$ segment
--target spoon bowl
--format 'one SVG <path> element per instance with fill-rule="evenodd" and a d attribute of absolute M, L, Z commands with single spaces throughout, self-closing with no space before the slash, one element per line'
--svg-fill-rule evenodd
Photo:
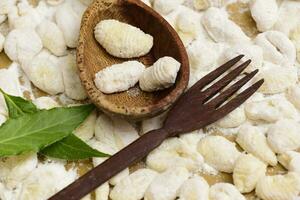
<path fill-rule="evenodd" d="M 184 46 L 176 32 L 159 14 L 142 2 L 138 0 L 95 0 L 86 11 L 82 19 L 78 48 L 77 49 L 77 62 L 80 73 L 80 77 L 90 99 L 98 108 L 111 115 L 115 115 L 126 118 L 130 120 L 141 120 L 145 118 L 152 117 L 159 114 L 167 109 L 177 100 L 187 87 L 189 79 L 189 68 L 188 57 Z M 94 83 L 95 74 L 99 71 L 111 65 L 130 60 L 137 60 L 150 67 L 154 62 L 164 56 L 171 56 L 182 64 L 177 77 L 176 83 L 170 88 L 152 93 L 141 91 L 138 85 L 124 92 L 109 94 L 105 94 L 98 90 Z M 115 19 L 135 26 L 154 37 L 154 45 L 151 51 L 145 56 L 134 59 L 125 59 L 117 58 L 107 53 L 103 47 L 97 42 L 94 36 L 94 28 L 100 21 L 106 19 Z"/>

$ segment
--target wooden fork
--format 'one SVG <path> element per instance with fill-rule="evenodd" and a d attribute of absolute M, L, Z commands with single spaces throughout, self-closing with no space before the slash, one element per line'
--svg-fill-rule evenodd
<path fill-rule="evenodd" d="M 223 89 L 241 74 L 251 61 L 249 60 L 232 70 L 218 81 L 210 86 L 208 85 L 230 69 L 244 57 L 240 55 L 221 66 L 201 79 L 180 98 L 169 112 L 163 127 L 160 129 L 151 131 L 142 136 L 137 140 L 117 153 L 61 191 L 49 199 L 52 200 L 78 200 L 85 196 L 117 174 L 129 166 L 142 159 L 150 152 L 161 144 L 165 139 L 195 130 L 200 129 L 222 118 L 245 102 L 248 98 L 258 90 L 265 80 L 260 80 L 236 96 L 230 99 L 237 91 L 254 77 L 258 70 L 251 72 L 235 83 L 227 89 Z M 219 92 L 221 93 L 216 96 Z"/>

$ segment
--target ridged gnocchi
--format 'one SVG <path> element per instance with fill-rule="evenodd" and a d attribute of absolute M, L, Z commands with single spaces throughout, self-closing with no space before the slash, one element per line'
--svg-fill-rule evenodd
<path fill-rule="evenodd" d="M 244 56 L 239 62 L 239 64 L 242 64 L 244 62 L 245 62 L 250 59 L 252 61 L 245 71 L 247 72 L 251 72 L 256 69 L 260 69 L 263 63 L 263 52 L 262 48 L 257 45 L 249 44 L 239 44 L 232 46 L 232 47 L 225 50 L 222 56 L 224 60 L 224 62 L 226 62 L 235 57 L 239 55 L 244 55 Z"/>
<path fill-rule="evenodd" d="M 249 125 L 243 125 L 240 129 L 237 136 L 236 141 L 246 152 L 250 153 L 266 163 L 271 164 L 269 165 L 276 166 L 277 164 L 277 159 L 275 154 L 269 146 L 267 142 L 267 139 L 265 135 L 261 132 L 259 128 Z"/>
<path fill-rule="evenodd" d="M 97 117 L 97 112 L 95 111 L 93 111 L 85 120 L 81 125 L 74 130 L 74 134 L 82 140 L 84 141 L 88 141 L 93 138 L 95 130 L 95 126 Z"/>
<path fill-rule="evenodd" d="M 300 124 L 296 121 L 288 119 L 283 119 L 278 121 L 270 127 L 267 133 L 267 139 L 268 143 L 274 152 L 279 153 L 283 153 L 287 151 L 294 150 L 298 149 L 300 146 L 300 136 L 299 132 L 300 128 Z"/>
<path fill-rule="evenodd" d="M 161 14 L 165 14 L 164 15 L 168 14 L 174 10 L 181 4 L 185 1 L 183 0 L 154 0 L 153 4 L 153 8 L 158 12 Z"/>
<path fill-rule="evenodd" d="M 141 63 L 137 61 L 128 61 L 123 63 L 110 66 L 98 72 L 95 76 L 95 80 L 94 80 L 97 87 L 101 92 L 109 94 L 112 93 L 125 91 L 134 86 L 139 80 L 143 73 L 145 69 L 145 66 Z M 126 70 L 123 69 L 126 68 Z"/>
<path fill-rule="evenodd" d="M 65 91 L 66 95 L 72 99 L 77 100 L 83 100 L 87 98 L 87 94 L 80 80 L 79 75 L 79 71 L 77 66 L 76 59 L 75 55 L 71 54 L 67 55 L 67 56 L 60 58 L 60 60 L 62 71 L 63 80 L 65 88 Z"/>
<path fill-rule="evenodd" d="M 162 172 L 167 170 L 175 166 L 185 167 L 186 168 L 190 171 L 194 171 L 200 168 L 198 167 L 203 163 L 203 159 L 201 155 L 195 150 L 188 148 L 184 147 L 186 145 L 184 141 L 177 138 L 172 138 L 163 142 L 161 146 L 154 150 L 147 156 L 146 161 L 148 167 L 155 170 L 159 172 Z"/>
<path fill-rule="evenodd" d="M 112 190 L 110 194 L 110 198 L 113 200 L 139 200 L 143 198 L 146 191 L 149 186 L 154 178 L 158 175 L 158 173 L 152 170 L 148 169 L 139 169 L 120 181 Z"/>
<path fill-rule="evenodd" d="M 234 44 L 240 42 L 247 42 L 251 40 L 245 35 L 245 34 L 239 26 L 229 19 L 228 18 L 226 14 L 220 9 L 213 7 L 207 10 L 204 14 L 202 18 L 202 22 L 205 28 L 211 37 L 215 42 L 224 42 Z"/>
<path fill-rule="evenodd" d="M 261 161 L 252 155 L 250 154 L 243 154 L 237 159 L 233 172 L 233 178 L 234 184 L 241 193 L 248 193 L 255 189 L 255 187 L 260 178 L 265 176 L 266 171 L 267 167 L 266 164 Z"/>
<path fill-rule="evenodd" d="M 263 32 L 268 30 L 271 29 L 276 22 L 278 18 L 278 6 L 276 0 L 251 0 L 250 2 L 250 6 L 251 14 L 256 23 L 258 30 Z"/>
<path fill-rule="evenodd" d="M 28 77 L 33 83 L 35 86 L 44 91 L 52 95 L 64 92 L 65 88 L 64 86 L 62 72 L 59 65 L 59 58 L 53 55 L 49 52 L 47 50 L 43 50 L 38 54 L 29 62 L 25 63 L 22 67 Z"/>
<path fill-rule="evenodd" d="M 55 18 L 57 25 L 62 32 L 63 33 L 66 44 L 68 47 L 73 48 L 77 47 L 79 35 L 80 26 L 81 20 L 81 16 L 73 10 L 73 9 L 70 3 L 65 3 L 60 5 L 59 5 L 57 9 L 55 14 Z"/>
<path fill-rule="evenodd" d="M 287 169 L 290 171 L 300 173 L 300 153 L 296 151 L 288 151 L 284 153 L 279 155 L 278 157 L 278 161 Z"/>
<path fill-rule="evenodd" d="M 226 0 L 193 0 L 193 4 L 194 8 L 198 10 L 202 10 L 206 9 L 210 7 L 220 7 L 224 5 L 225 1 Z"/>
<path fill-rule="evenodd" d="M 156 176 L 147 189 L 144 198 L 146 200 L 171 200 L 175 199 L 180 189 L 180 186 L 188 179 L 190 175 L 187 169 L 182 167 L 173 167 L 175 168 L 171 168 L 165 172 Z"/>
<path fill-rule="evenodd" d="M 244 106 L 241 106 L 239 107 L 227 115 L 227 116 L 220 120 L 216 122 L 216 125 L 223 128 L 233 128 L 237 127 L 241 125 L 246 121 L 246 117 L 244 109 Z"/>
<path fill-rule="evenodd" d="M 274 97 L 270 98 L 266 98 L 263 100 L 246 103 L 245 108 L 246 114 L 249 119 L 256 121 L 262 121 L 271 123 L 276 121 L 282 118 L 296 119 L 298 116 L 298 112 L 294 105 L 287 100 L 283 97 Z"/>
<path fill-rule="evenodd" d="M 291 200 L 298 196 L 298 195 L 300 191 L 300 175 L 296 173 L 292 172 L 289 173 L 285 175 L 266 176 L 260 179 L 257 184 L 256 189 L 256 195 L 261 198 L 265 200 Z"/>
<path fill-rule="evenodd" d="M 4 44 L 4 48 L 5 52 L 11 60 L 22 63 L 30 60 L 41 51 L 43 46 L 40 38 L 36 32 L 32 29 L 16 29 L 9 32 L 9 33 L 6 37 L 5 43 Z"/>
<path fill-rule="evenodd" d="M 200 153 L 204 158 L 205 162 L 206 162 L 213 167 L 219 171 L 228 173 L 232 173 L 234 168 L 235 163 L 239 156 L 240 156 L 240 152 L 237 149 L 234 143 L 231 142 L 225 138 L 221 136 L 208 136 L 201 139 L 198 144 L 198 150 Z"/>
<path fill-rule="evenodd" d="M 264 84 L 260 87 L 259 91 L 265 94 L 275 94 L 279 93 L 284 92 L 290 87 L 296 84 L 296 83 L 298 79 L 297 73 L 297 69 L 293 66 L 283 66 L 275 65 L 271 63 L 265 62 L 259 73 L 256 77 L 255 79 L 258 80 L 262 78 L 264 78 Z"/>
<path fill-rule="evenodd" d="M 95 28 L 94 33 L 96 39 L 107 52 L 112 55 L 121 58 L 128 58 L 139 57 L 147 54 L 151 49 L 153 45 L 153 38 L 150 34 L 145 34 L 142 30 L 133 26 L 116 20 L 111 19 L 109 20 L 103 20 L 98 23 Z"/>
<path fill-rule="evenodd" d="M 41 24 L 37 26 L 36 30 L 40 37 L 42 41 L 44 47 L 46 48 L 52 53 L 57 56 L 61 56 L 66 55 L 67 46 L 62 32 L 55 23 L 50 21 L 51 20 L 44 20 Z"/>
<path fill-rule="evenodd" d="M 299 85 L 296 85 L 291 87 L 287 90 L 286 95 L 287 99 L 297 108 L 300 109 L 300 89 Z"/>
<path fill-rule="evenodd" d="M 209 198 L 209 186 L 205 179 L 197 175 L 191 177 L 186 181 L 183 184 L 180 189 L 179 196 L 179 200 L 208 200 Z"/>
<path fill-rule="evenodd" d="M 254 41 L 255 43 L 263 49 L 264 57 L 265 60 L 273 63 L 279 65 L 283 65 L 283 67 L 288 67 L 292 66 L 295 62 L 296 58 L 296 50 L 294 45 L 290 39 L 285 35 L 282 33 L 278 31 L 269 31 L 262 33 L 257 35 L 257 36 Z"/>
<path fill-rule="evenodd" d="M 210 187 L 209 194 L 209 199 L 212 200 L 246 200 L 244 196 L 240 193 L 234 185 L 227 183 L 216 183 Z"/>
<path fill-rule="evenodd" d="M 177 74 L 180 69 L 181 64 L 173 58 L 171 57 L 166 56 L 159 59 L 153 64 L 153 66 L 146 68 L 146 69 L 142 74 L 139 80 L 139 84 L 141 89 L 144 91 L 151 92 L 168 88 L 172 86 L 175 82 L 177 77 Z"/>

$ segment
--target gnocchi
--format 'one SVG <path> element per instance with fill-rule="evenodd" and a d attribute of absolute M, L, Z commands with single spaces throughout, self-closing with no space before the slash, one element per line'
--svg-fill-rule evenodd
<path fill-rule="evenodd" d="M 191 177 L 186 181 L 183 184 L 180 189 L 179 196 L 179 200 L 208 200 L 209 196 L 209 186 L 205 179 L 197 175 Z"/>
<path fill-rule="evenodd" d="M 96 40 L 100 43 L 103 48 L 110 54 L 117 57 L 124 58 L 128 58 L 139 57 L 147 54 L 151 49 L 153 45 L 153 38 L 150 34 L 145 34 L 142 30 L 131 25 L 115 20 L 109 19 L 111 20 L 103 20 L 98 23 L 95 28 L 94 32 Z"/>
<path fill-rule="evenodd" d="M 72 6 L 68 3 L 64 3 L 64 4 L 59 5 L 57 9 L 55 14 L 55 18 L 57 25 L 62 32 L 67 46 L 71 48 L 73 48 L 77 47 L 78 40 L 81 20 L 81 16 L 80 16 L 73 10 Z"/>
<path fill-rule="evenodd" d="M 266 168 L 267 168 L 266 164 L 261 161 L 252 155 L 250 154 L 243 154 L 237 159 L 233 172 L 233 178 L 234 184 L 241 193 L 248 193 L 255 189 L 255 187 L 260 178 L 264 177 L 266 172 Z"/>
<path fill-rule="evenodd" d="M 161 14 L 165 14 L 164 15 L 168 14 L 174 10 L 181 4 L 185 1 L 183 0 L 154 0 L 153 7 L 155 10 Z"/>
<path fill-rule="evenodd" d="M 182 167 L 174 167 L 176 168 L 172 168 L 161 174 L 157 175 L 151 183 L 146 191 L 144 199 L 147 200 L 171 200 L 175 199 L 180 189 L 180 187 L 189 177 L 189 173 L 187 169 Z"/>
<path fill-rule="evenodd" d="M 244 125 L 239 129 L 236 141 L 246 152 L 250 153 L 266 163 L 271 164 L 269 165 L 276 166 L 277 164 L 277 159 L 275 154 L 270 147 L 267 142 L 267 139 L 265 135 L 261 132 L 259 128 L 249 125 Z"/>
<path fill-rule="evenodd" d="M 268 143 L 274 152 L 279 153 L 283 153 L 290 150 L 295 150 L 299 148 L 300 146 L 300 135 L 298 131 L 300 130 L 300 125 L 297 121 L 287 119 L 283 119 L 278 121 L 270 127 L 268 131 L 267 136 Z"/>
<path fill-rule="evenodd" d="M 85 90 L 82 84 L 81 83 L 79 76 L 79 71 L 77 67 L 76 59 L 75 55 L 70 54 L 60 59 L 62 60 L 60 60 L 62 71 L 62 75 L 65 88 L 65 92 L 67 96 L 75 100 L 83 100 L 87 98 L 87 95 Z"/>
<path fill-rule="evenodd" d="M 300 153 L 295 151 L 288 151 L 284 153 L 279 155 L 278 158 L 278 160 L 284 167 L 290 171 L 300 173 Z"/>
<path fill-rule="evenodd" d="M 123 63 L 110 66 L 98 72 L 95 76 L 95 80 L 94 80 L 97 87 L 101 92 L 109 94 L 117 92 L 120 92 L 125 91 L 134 86 L 139 80 L 139 79 L 142 75 L 145 69 L 145 66 L 141 63 L 137 61 L 128 61 Z M 126 70 L 123 69 L 126 68 Z"/>
<path fill-rule="evenodd" d="M 53 55 L 49 52 L 47 50 L 43 50 L 38 54 L 30 61 L 25 63 L 22 67 L 28 77 L 33 83 L 35 86 L 44 91 L 52 95 L 64 92 L 65 88 L 64 86 L 62 72 L 59 65 L 59 58 Z"/>
<path fill-rule="evenodd" d="M 46 48 L 52 53 L 57 56 L 61 56 L 66 55 L 67 46 L 62 32 L 55 23 L 50 21 L 51 20 L 44 20 L 36 29 L 36 30 L 40 37 L 42 41 L 44 47 Z"/>
<path fill-rule="evenodd" d="M 291 172 L 285 175 L 266 176 L 260 179 L 257 184 L 256 188 L 256 192 L 257 196 L 265 200 L 287 200 L 294 199 L 299 194 L 300 190 L 300 178 L 299 174 L 298 174 Z"/>
<path fill-rule="evenodd" d="M 234 168 L 235 163 L 238 158 L 240 154 L 236 147 L 234 143 L 231 142 L 225 138 L 221 136 L 208 136 L 201 139 L 198 144 L 198 150 L 200 153 L 204 158 L 205 162 L 206 162 L 213 167 L 219 171 L 225 172 L 228 173 L 232 173 Z"/>
<path fill-rule="evenodd" d="M 1 53 L 4 47 L 5 39 L 5 38 L 0 32 L 0 53 Z"/>
<path fill-rule="evenodd" d="M 278 18 L 278 6 L 276 0 L 253 0 L 251 1 L 250 2 L 250 6 L 251 14 L 256 23 L 258 30 L 263 32 L 269 30 L 273 27 L 276 22 Z"/>
<path fill-rule="evenodd" d="M 210 187 L 209 194 L 210 200 L 246 200 L 244 196 L 240 193 L 234 185 L 227 183 L 217 183 Z"/>
<path fill-rule="evenodd" d="M 112 190 L 110 194 L 110 198 L 113 200 L 138 200 L 143 198 L 146 191 L 149 186 L 154 178 L 157 176 L 157 172 L 154 171 L 149 169 L 141 169 L 134 172 L 125 178 L 120 181 Z"/>
<path fill-rule="evenodd" d="M 285 35 L 282 33 L 278 31 L 268 31 L 258 35 L 255 39 L 255 43 L 263 49 L 263 55 L 265 60 L 273 63 L 279 65 L 284 65 L 288 67 L 292 66 L 295 62 L 296 58 L 296 50 L 294 45 L 290 39 Z"/>
<path fill-rule="evenodd" d="M 176 80 L 177 74 L 180 69 L 181 64 L 173 58 L 171 57 L 163 57 L 156 61 L 153 65 L 153 66 L 146 68 L 146 69 L 142 74 L 139 80 L 139 84 L 142 90 L 149 92 L 160 90 L 171 87 L 175 82 Z"/>
<path fill-rule="evenodd" d="M 227 15 L 220 9 L 212 7 L 208 9 L 205 13 L 202 18 L 202 22 L 205 28 L 211 37 L 215 42 L 227 42 L 233 44 L 240 42 L 249 42 L 250 40 L 241 29 L 241 28 L 232 21 L 228 19 Z"/>
<path fill-rule="evenodd" d="M 40 38 L 36 32 L 32 29 L 13 29 L 6 37 L 6 39 L 4 45 L 4 49 L 9 58 L 14 61 L 23 63 L 30 60 L 39 53 L 42 49 L 42 42 Z"/>
<path fill-rule="evenodd" d="M 283 67 L 269 63 L 264 63 L 264 64 L 258 75 L 257 75 L 255 79 L 258 80 L 262 78 L 264 78 L 264 84 L 260 87 L 259 91 L 265 94 L 275 94 L 279 93 L 284 92 L 290 87 L 296 84 L 298 79 L 296 67 Z"/>
<path fill-rule="evenodd" d="M 300 89 L 299 85 L 296 85 L 291 87 L 287 90 L 286 95 L 287 97 L 290 102 L 294 104 L 293 105 L 299 109 L 300 109 Z"/>

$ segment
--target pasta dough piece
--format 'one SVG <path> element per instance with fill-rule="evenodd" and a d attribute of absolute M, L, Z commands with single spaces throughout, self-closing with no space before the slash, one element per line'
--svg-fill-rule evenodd
<path fill-rule="evenodd" d="M 57 56 L 61 56 L 66 55 L 67 46 L 62 32 L 55 23 L 52 22 L 48 20 L 44 20 L 37 28 L 36 30 L 40 37 L 42 41 L 44 47 L 46 48 L 52 53 Z"/>
<path fill-rule="evenodd" d="M 264 57 L 265 60 L 273 63 L 279 65 L 283 65 L 288 67 L 292 66 L 295 62 L 296 58 L 296 50 L 294 45 L 290 39 L 285 35 L 282 33 L 278 31 L 268 31 L 257 35 L 257 36 L 254 41 L 255 43 L 263 49 Z"/>
<path fill-rule="evenodd" d="M 55 15 L 56 22 L 58 26 L 61 30 L 64 36 L 65 41 L 68 47 L 73 48 L 77 47 L 78 40 L 79 36 L 79 34 L 81 19 L 78 13 L 75 12 L 72 7 L 69 3 L 65 3 L 60 5 L 59 5 Z"/>
<path fill-rule="evenodd" d="M 142 30 L 133 26 L 116 20 L 111 19 L 109 20 L 103 20 L 98 23 L 95 28 L 94 32 L 96 40 L 97 40 L 108 53 L 114 56 L 122 58 L 128 58 L 139 57 L 147 54 L 151 49 L 153 45 L 153 38 L 150 34 L 145 34 Z"/>
<path fill-rule="evenodd" d="M 202 18 L 202 22 L 207 31 L 211 37 L 215 42 L 224 42 L 233 44 L 238 43 L 249 42 L 250 39 L 248 38 L 239 26 L 232 21 L 228 19 L 227 15 L 220 9 L 212 7 L 208 9 L 205 13 Z"/>
<path fill-rule="evenodd" d="M 36 32 L 32 29 L 13 29 L 6 37 L 6 39 L 4 45 L 4 49 L 9 58 L 14 61 L 22 63 L 29 61 L 41 51 L 43 46 L 42 47 L 42 42 L 40 38 Z"/>
<path fill-rule="evenodd" d="M 7 188 L 12 189 L 17 186 L 18 183 L 21 182 L 29 176 L 30 172 L 36 168 L 38 163 L 37 154 L 33 153 L 28 153 L 30 154 L 26 154 L 15 156 L 10 157 L 5 159 L 1 159 L 0 162 L 0 178 L 1 182 L 5 183 L 5 184 Z"/>
<path fill-rule="evenodd" d="M 65 88 L 65 92 L 67 96 L 75 100 L 83 100 L 87 98 L 87 95 L 79 77 L 79 71 L 77 66 L 76 59 L 75 55 L 70 54 L 60 59 L 61 64 L 63 80 Z"/>
<path fill-rule="evenodd" d="M 264 78 L 264 84 L 260 87 L 259 91 L 265 94 L 275 94 L 279 93 L 284 92 L 290 87 L 295 85 L 296 84 L 298 79 L 297 74 L 297 69 L 294 67 L 282 67 L 271 63 L 265 62 L 262 68 L 259 73 L 255 78 L 257 80 Z"/>
<path fill-rule="evenodd" d="M 205 162 L 206 162 L 213 167 L 219 171 L 228 173 L 232 173 L 235 163 L 238 158 L 240 154 L 236 147 L 234 143 L 231 142 L 225 138 L 220 136 L 208 136 L 206 137 L 201 139 L 198 144 L 198 150 L 200 153 L 204 158 Z"/>
<path fill-rule="evenodd" d="M 153 66 L 146 68 L 146 69 L 141 76 L 139 80 L 139 84 L 142 90 L 149 92 L 151 92 L 168 88 L 172 86 L 176 81 L 177 74 L 180 69 L 181 64 L 173 58 L 171 57 L 166 56 L 166 57 L 161 58 L 154 63 Z"/>
<path fill-rule="evenodd" d="M 296 151 L 287 151 L 278 156 L 278 160 L 280 163 L 282 165 L 288 170 L 292 172 L 295 172 L 300 173 L 300 153 Z"/>
<path fill-rule="evenodd" d="M 292 30 L 299 24 L 300 20 L 299 18 L 293 16 L 298 16 L 300 13 L 300 5 L 298 1 L 289 0 L 285 0 L 281 2 L 279 10 L 279 16 L 277 21 L 275 25 L 274 26 L 274 30 L 277 30 L 283 33 L 287 36 L 289 36 L 291 31 Z"/>
<path fill-rule="evenodd" d="M 300 175 L 293 172 L 291 172 L 285 175 L 266 176 L 263 178 L 261 178 L 257 184 L 256 188 L 256 192 L 257 196 L 265 200 L 291 200 L 295 198 L 299 194 L 300 190 Z"/>
<path fill-rule="evenodd" d="M 184 182 L 180 189 L 179 198 L 179 200 L 208 200 L 209 198 L 209 186 L 205 179 L 197 175 L 195 175 Z"/>
<path fill-rule="evenodd" d="M 22 67 L 28 77 L 33 83 L 35 86 L 44 91 L 52 95 L 64 92 L 65 89 L 63 81 L 62 72 L 59 65 L 59 59 L 55 56 L 51 54 L 46 50 L 43 50 L 30 61 L 23 65 Z"/>
<path fill-rule="evenodd" d="M 81 125 L 74 130 L 74 134 L 78 137 L 84 141 L 87 141 L 93 138 L 95 130 L 95 126 L 97 117 L 97 112 L 95 111 L 93 111 L 85 120 Z"/>
<path fill-rule="evenodd" d="M 255 189 L 255 187 L 260 178 L 265 176 L 267 166 L 261 161 L 252 155 L 250 154 L 242 154 L 237 160 L 234 169 L 233 174 L 233 178 L 234 184 L 241 193 L 248 193 Z"/>
<path fill-rule="evenodd" d="M 43 163 L 38 164 L 37 168 L 33 170 L 27 178 L 23 181 L 22 188 L 20 195 L 24 200 L 34 200 L 47 199 L 68 185 L 75 181 L 78 177 L 76 170 L 72 168 L 68 170 L 66 170 L 63 163 L 56 163 L 52 162 L 52 163 Z"/>
<path fill-rule="evenodd" d="M 165 141 L 156 149 L 151 152 L 147 157 L 146 162 L 148 167 L 155 170 L 159 172 L 162 172 L 167 170 L 175 166 L 184 167 L 188 169 L 190 171 L 196 171 L 202 165 L 203 161 L 203 159 L 201 155 L 195 150 L 188 148 L 187 149 L 187 145 L 184 141 L 177 138 L 172 138 Z"/>
<path fill-rule="evenodd" d="M 157 172 L 154 171 L 149 169 L 139 169 L 128 176 L 118 183 L 112 190 L 110 194 L 110 198 L 113 200 L 139 200 L 143 198 L 146 191 L 149 186 L 154 178 L 157 176 Z"/>
<path fill-rule="evenodd" d="M 59 107 L 59 105 L 53 98 L 49 97 L 41 97 L 34 99 L 32 102 L 35 104 L 38 109 L 44 109 L 49 110 L 56 107 Z"/>
<path fill-rule="evenodd" d="M 276 0 L 251 0 L 250 2 L 250 6 L 251 14 L 253 18 L 256 22 L 257 27 L 259 31 L 263 32 L 271 29 L 276 22 L 278 17 L 278 6 Z"/>
<path fill-rule="evenodd" d="M 298 131 L 300 130 L 300 125 L 297 121 L 285 119 L 283 119 L 278 121 L 273 125 L 269 128 L 267 135 L 267 139 L 270 146 L 274 152 L 279 153 L 283 153 L 287 151 L 294 150 L 298 149 L 300 146 L 300 135 Z"/>
<path fill-rule="evenodd" d="M 246 200 L 244 196 L 240 193 L 234 185 L 227 183 L 217 183 L 212 186 L 211 187 L 209 193 L 210 200 Z"/>
<path fill-rule="evenodd" d="M 153 7 L 155 10 L 161 14 L 165 15 L 168 14 L 174 10 L 181 4 L 185 1 L 183 0 L 154 0 Z"/>
<path fill-rule="evenodd" d="M 182 167 L 176 167 L 170 169 L 163 173 L 156 176 L 146 191 L 144 199 L 147 200 L 172 200 L 176 198 L 177 194 L 179 191 L 181 185 L 189 178 L 189 174 L 188 170 Z"/>
<path fill-rule="evenodd" d="M 272 97 L 260 101 L 256 101 L 248 103 L 246 103 L 245 108 L 246 114 L 248 118 L 252 120 L 259 121 L 261 120 L 267 122 L 275 122 L 280 119 L 283 118 L 295 119 L 299 116 L 298 115 L 296 108 L 288 101 L 283 97 Z"/>
<path fill-rule="evenodd" d="M 227 116 L 220 120 L 216 122 L 217 126 L 224 128 L 233 128 L 237 127 L 241 125 L 246 121 L 246 117 L 244 109 L 244 106 L 241 106 L 239 107 L 227 115 Z"/>
<path fill-rule="evenodd" d="M 120 64 L 116 64 L 106 68 L 98 72 L 95 76 L 95 80 L 94 80 L 97 87 L 101 92 L 109 94 L 112 93 L 118 92 L 125 91 L 134 86 L 138 81 L 145 69 L 145 66 L 141 63 L 137 61 L 128 61 Z"/>
<path fill-rule="evenodd" d="M 275 154 L 269 146 L 267 142 L 267 139 L 265 135 L 261 132 L 259 128 L 249 125 L 245 125 L 240 128 L 240 129 L 237 136 L 236 141 L 245 151 L 252 154 L 261 160 L 273 166 L 277 166 L 277 159 Z"/>
<path fill-rule="evenodd" d="M 249 44 L 237 44 L 225 50 L 223 56 L 224 62 L 226 62 L 235 57 L 239 55 L 244 55 L 244 57 L 240 60 L 238 64 L 241 64 L 245 62 L 250 59 L 252 61 L 245 71 L 247 72 L 251 72 L 255 70 L 256 69 L 260 69 L 263 63 L 263 51 L 261 47 L 257 45 Z"/>
<path fill-rule="evenodd" d="M 288 99 L 292 104 L 293 102 L 293 105 L 299 109 L 300 109 L 300 89 L 299 85 L 295 85 L 295 86 L 290 87 L 287 91 L 286 95 Z"/>

